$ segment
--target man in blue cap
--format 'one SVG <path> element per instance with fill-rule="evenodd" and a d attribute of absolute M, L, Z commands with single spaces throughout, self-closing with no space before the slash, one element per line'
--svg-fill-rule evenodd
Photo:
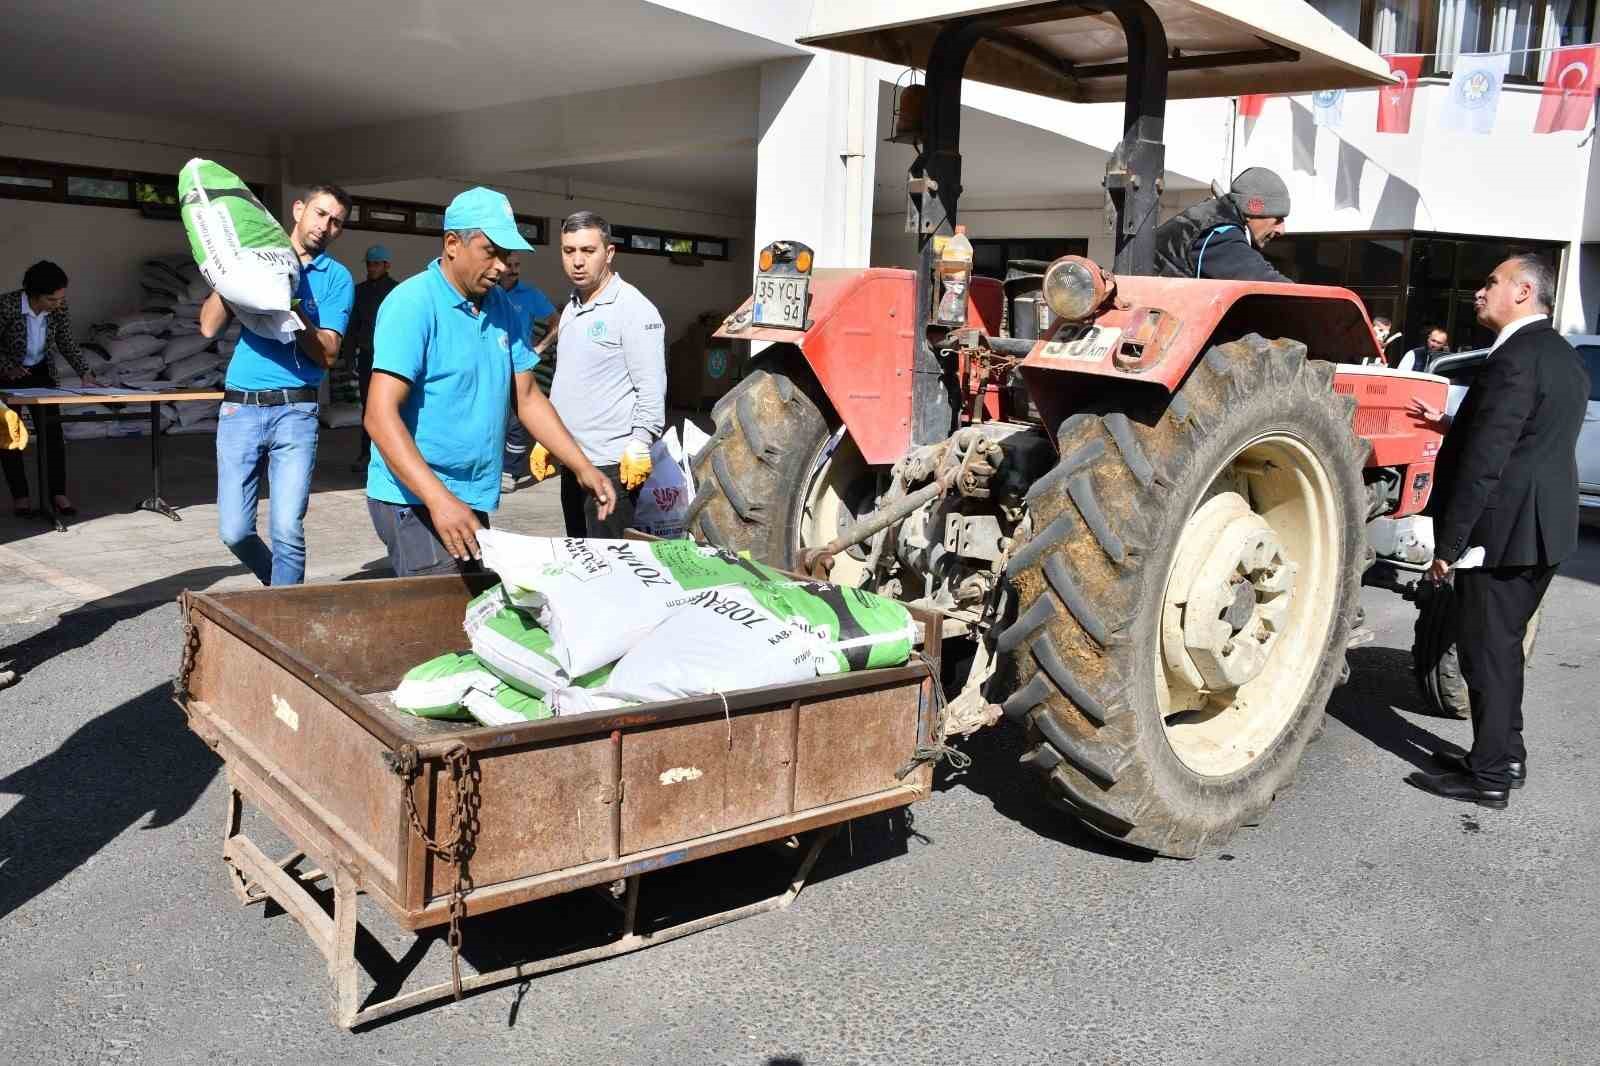
<path fill-rule="evenodd" d="M 342 357 L 357 375 L 360 400 L 364 412 L 372 373 L 373 338 L 379 306 L 398 283 L 390 276 L 391 258 L 389 250 L 383 244 L 374 244 L 367 249 L 364 256 L 367 280 L 355 286 L 354 304 L 348 331 L 345 336 Z M 350 466 L 352 474 L 366 471 L 370 457 L 370 437 L 362 427 L 358 460 Z"/>
<path fill-rule="evenodd" d="M 532 377 L 537 358 L 526 321 L 499 285 L 509 253 L 532 250 L 517 229 L 510 202 L 502 194 L 480 186 L 458 195 L 445 210 L 442 255 L 419 274 L 399 284 L 381 306 L 374 338 L 374 358 L 364 423 L 377 449 L 368 467 L 368 510 L 397 577 L 478 570 L 481 552 L 475 535 L 498 505 L 507 406 L 513 396 L 520 422 L 593 494 L 601 514 L 609 514 L 616 502 L 612 483 L 590 463 Z"/>

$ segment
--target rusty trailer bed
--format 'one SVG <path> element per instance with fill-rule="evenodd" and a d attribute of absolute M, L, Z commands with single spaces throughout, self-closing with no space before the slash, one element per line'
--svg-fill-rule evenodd
<path fill-rule="evenodd" d="M 932 763 L 917 760 L 937 748 L 939 623 L 920 612 L 921 658 L 901 667 L 502 727 L 423 720 L 397 712 L 380 700 L 416 662 L 468 646 L 461 621 L 467 600 L 494 582 L 488 576 L 374 580 L 222 593 L 184 594 L 184 655 L 175 689 L 190 726 L 226 763 L 228 788 L 224 853 L 234 892 L 247 904 L 270 898 L 300 922 L 329 963 L 338 1024 L 348 1028 L 445 996 L 637 949 L 793 901 L 832 828 L 858 817 L 907 805 L 928 794 Z M 452 914 L 457 868 L 450 845 L 459 809 L 466 824 L 460 851 L 466 855 L 457 917 L 472 916 L 591 886 L 625 883 L 624 932 L 612 944 L 437 984 L 375 1003 L 359 1004 L 355 943 L 360 895 L 375 900 L 400 926 L 413 931 L 450 923 L 452 946 L 459 942 Z M 814 838 L 787 891 L 759 903 L 645 935 L 633 929 L 640 877 L 647 872 L 807 832 Z M 240 828 L 244 803 L 264 813 L 298 850 L 274 861 Z M 307 889 L 323 879 L 333 885 L 332 915 Z"/>

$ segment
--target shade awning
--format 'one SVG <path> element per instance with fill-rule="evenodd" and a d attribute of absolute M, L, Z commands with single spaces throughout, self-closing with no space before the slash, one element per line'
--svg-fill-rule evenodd
<path fill-rule="evenodd" d="M 970 55 L 965 77 L 1013 89 L 1076 102 L 1120 101 L 1126 96 L 1127 40 L 1116 16 L 1058 0 L 814 0 L 811 30 L 799 43 L 910 67 L 924 68 L 938 31 L 954 20 L 978 16 L 994 23 Z M 1376 87 L 1392 82 L 1388 63 L 1301 0 L 1147 0 L 1164 25 L 1169 47 L 1169 97 L 1175 99 Z"/>

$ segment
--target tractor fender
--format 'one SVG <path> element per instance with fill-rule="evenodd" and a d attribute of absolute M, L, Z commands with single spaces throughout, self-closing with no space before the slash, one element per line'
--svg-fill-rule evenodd
<path fill-rule="evenodd" d="M 845 424 L 867 464 L 892 465 L 910 451 L 914 349 L 919 319 L 915 297 L 915 276 L 911 270 L 891 268 L 817 269 L 811 275 L 806 329 L 798 330 L 755 326 L 749 323 L 752 300 L 748 299 L 715 331 L 718 338 L 793 345 L 799 352 L 836 418 Z M 991 334 L 999 334 L 1003 293 L 998 280 L 974 277 L 969 292 L 969 321 Z"/>
<path fill-rule="evenodd" d="M 1407 414 L 1413 397 L 1442 410 L 1449 386 L 1446 379 L 1359 365 L 1364 358 L 1382 358 L 1365 307 L 1351 290 L 1333 286 L 1143 277 L 1117 277 L 1116 305 L 1089 324 L 1060 323 L 1036 344 L 1020 366 L 1031 397 L 1048 426 L 1076 410 L 1107 377 L 1122 383 L 1137 382 L 1172 393 L 1187 379 L 1194 365 L 1213 345 L 1253 334 L 1268 338 L 1289 338 L 1305 343 L 1308 357 L 1340 364 L 1333 388 L 1355 399 L 1355 430 L 1372 445 L 1366 465 L 1400 468 L 1403 487 L 1397 517 L 1419 512 L 1426 503 L 1442 433 Z"/>

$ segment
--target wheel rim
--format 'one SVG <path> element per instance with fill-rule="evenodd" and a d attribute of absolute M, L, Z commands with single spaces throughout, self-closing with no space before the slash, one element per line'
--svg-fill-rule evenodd
<path fill-rule="evenodd" d="M 797 527 L 800 549 L 826 546 L 862 515 L 869 512 L 875 498 L 875 476 L 847 432 L 830 437 L 824 443 L 810 466 L 811 474 L 804 493 L 800 497 Z M 827 580 L 838 585 L 860 586 L 868 576 L 866 564 L 871 546 L 872 541 L 852 547 L 836 556 Z"/>
<path fill-rule="evenodd" d="M 1166 581 L 1155 675 L 1158 700 L 1170 749 L 1193 773 L 1223 777 L 1245 769 L 1268 751 L 1294 717 L 1318 673 L 1339 590 L 1341 549 L 1335 486 L 1325 466 L 1307 443 L 1287 433 L 1260 436 L 1239 450 L 1223 468 L 1207 496 L 1186 521 Z"/>

